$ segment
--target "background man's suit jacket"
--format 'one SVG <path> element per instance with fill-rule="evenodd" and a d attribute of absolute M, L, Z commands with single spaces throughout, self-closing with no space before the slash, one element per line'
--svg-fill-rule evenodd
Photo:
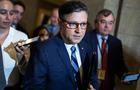
<path fill-rule="evenodd" d="M 69 58 L 68 53 L 66 49 L 63 41 L 59 35 L 51 39 L 40 43 L 32 47 L 31 51 L 31 55 L 28 66 L 27 71 L 25 75 L 25 81 L 23 86 L 24 88 L 24 90 L 75 90 L 76 86 L 74 79 L 74 74 L 72 66 Z M 92 62 L 91 57 L 92 59 L 93 53 L 87 54 L 89 52 L 88 47 L 84 42 L 82 42 L 78 45 L 80 52 L 81 56 L 81 60 L 82 64 L 83 64 L 87 61 L 88 62 L 88 60 L 84 60 L 87 59 L 87 55 L 89 56 L 90 62 Z M 86 63 L 85 66 L 83 65 L 83 69 L 85 67 L 86 70 L 83 70 L 84 78 L 84 85 L 82 84 L 78 84 L 84 89 L 79 88 L 79 90 L 86 90 L 82 87 L 86 85 L 85 82 L 87 82 L 89 78 L 87 75 L 89 72 L 89 68 L 87 68 L 87 67 L 92 65 L 87 65 L 92 63 L 90 63 Z M 92 64 L 93 68 L 92 69 L 92 74 L 93 74 L 91 78 L 89 79 L 93 79 L 90 81 L 94 86 L 96 88 L 98 87 L 97 78 L 97 73 L 95 69 L 94 70 L 94 65 Z"/>
<path fill-rule="evenodd" d="M 123 56 L 122 45 L 120 40 L 110 35 L 109 34 L 107 42 L 108 46 L 108 67 L 109 71 L 108 72 L 110 84 L 110 90 L 113 90 L 114 84 L 115 74 L 117 74 L 117 75 L 121 80 L 122 75 L 126 72 L 127 72 L 127 69 L 124 63 Z M 84 39 L 86 39 L 86 41 L 88 42 L 88 46 L 89 44 L 92 48 L 92 51 L 96 54 L 95 58 L 95 62 L 98 62 L 98 58 L 97 43 L 98 45 L 97 36 L 95 30 L 92 30 L 88 32 L 87 33 Z M 97 65 L 99 64 L 95 63 L 97 64 L 96 67 L 97 69 Z"/>
<path fill-rule="evenodd" d="M 29 38 L 29 34 L 25 28 L 24 28 L 19 24 L 17 24 L 16 27 L 16 29 L 20 31 L 25 33 L 25 35 L 26 33 Z"/>

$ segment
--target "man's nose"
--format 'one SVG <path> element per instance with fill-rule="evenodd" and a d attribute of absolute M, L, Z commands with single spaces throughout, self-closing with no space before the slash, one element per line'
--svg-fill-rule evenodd
<path fill-rule="evenodd" d="M 78 33 L 81 31 L 81 27 L 80 24 L 79 24 L 76 29 L 75 31 Z"/>
<path fill-rule="evenodd" d="M 107 28 L 109 24 L 107 23 L 105 23 L 105 28 Z"/>

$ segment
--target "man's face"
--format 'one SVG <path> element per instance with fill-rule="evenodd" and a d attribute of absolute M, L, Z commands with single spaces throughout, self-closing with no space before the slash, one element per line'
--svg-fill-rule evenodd
<path fill-rule="evenodd" d="M 103 15 L 100 16 L 98 21 L 95 23 L 95 27 L 96 27 L 98 33 L 104 36 L 105 36 L 111 33 L 113 28 L 114 22 L 114 18 L 112 14 L 110 14 L 110 15 L 106 17 Z"/>
<path fill-rule="evenodd" d="M 51 21 L 51 25 L 56 26 L 58 26 L 58 17 L 59 17 L 58 13 L 58 9 L 56 9 L 52 12 Z"/>
<path fill-rule="evenodd" d="M 7 29 L 10 27 L 13 21 L 14 12 L 13 8 L 13 4 L 9 1 L 1 1 L 0 4 L 0 28 Z"/>
<path fill-rule="evenodd" d="M 88 17 L 86 12 L 85 11 L 82 11 L 78 12 L 74 12 L 65 16 L 65 21 L 60 21 L 59 25 L 60 23 L 61 32 L 60 30 L 63 39 L 65 43 L 70 44 L 76 44 L 80 42 L 83 38 L 85 34 L 87 25 L 87 17 Z"/>
<path fill-rule="evenodd" d="M 19 5 L 15 5 L 14 8 L 15 13 L 14 16 L 13 24 L 18 24 L 21 19 L 22 19 L 24 11 L 23 7 Z"/>

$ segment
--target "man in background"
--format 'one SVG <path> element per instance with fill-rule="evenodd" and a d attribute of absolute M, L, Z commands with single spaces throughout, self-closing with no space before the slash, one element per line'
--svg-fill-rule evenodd
<path fill-rule="evenodd" d="M 54 8 L 56 9 L 53 9 L 50 17 L 50 21 L 49 21 L 47 26 L 46 26 L 48 31 L 53 34 L 54 37 L 57 33 L 58 35 L 59 30 L 58 19 L 59 17 L 58 12 L 58 8 Z"/>
<path fill-rule="evenodd" d="M 14 4 L 14 10 L 15 14 L 14 15 L 14 19 L 12 25 L 12 27 L 18 30 L 23 32 L 28 35 L 29 38 L 29 35 L 25 28 L 22 27 L 19 23 L 21 20 L 23 16 L 23 14 L 25 11 L 25 6 L 23 2 L 21 1 L 15 1 Z"/>
<path fill-rule="evenodd" d="M 106 9 L 102 9 L 104 10 L 99 11 L 97 15 L 96 14 L 95 25 L 95 30 L 92 30 L 87 33 L 86 37 L 85 37 L 89 45 L 91 45 L 93 52 L 96 55 L 95 60 L 97 64 L 98 73 L 98 77 L 99 81 L 100 90 L 113 90 L 114 86 L 115 75 L 116 75 L 121 79 L 123 78 L 124 74 L 126 74 L 128 72 L 126 67 L 124 63 L 123 52 L 122 45 L 121 41 L 117 38 L 109 34 L 111 33 L 113 29 L 114 23 L 115 20 L 114 15 L 111 10 Z"/>

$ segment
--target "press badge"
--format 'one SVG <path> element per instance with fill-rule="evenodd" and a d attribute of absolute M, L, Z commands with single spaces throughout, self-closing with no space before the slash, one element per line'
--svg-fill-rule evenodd
<path fill-rule="evenodd" d="M 101 69 L 98 69 L 98 79 L 101 80 L 105 80 L 105 70 Z"/>

